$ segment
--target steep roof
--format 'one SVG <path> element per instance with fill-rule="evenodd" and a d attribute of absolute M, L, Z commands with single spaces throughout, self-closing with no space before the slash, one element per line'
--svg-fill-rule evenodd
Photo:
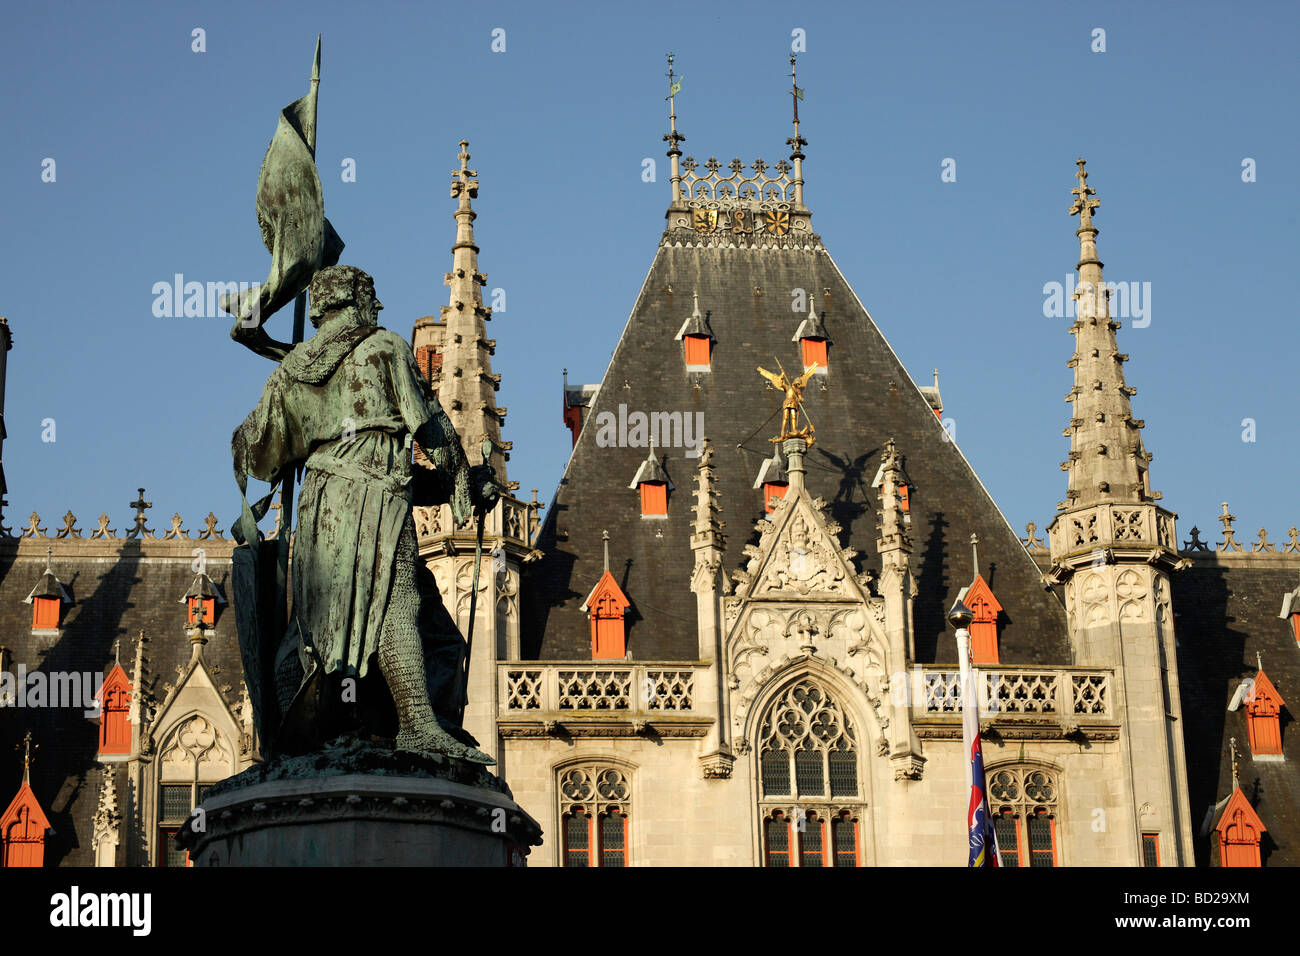
<path fill-rule="evenodd" d="M 1257 652 L 1273 684 L 1286 701 L 1298 697 L 1300 666 L 1290 622 L 1277 618 L 1283 595 L 1295 587 L 1298 561 L 1295 556 L 1198 554 L 1191 569 L 1172 576 L 1172 589 L 1191 816 L 1198 827 L 1207 809 L 1232 791 L 1232 772 L 1228 738 L 1236 737 L 1240 753 L 1240 786 L 1268 830 L 1260 849 L 1265 866 L 1300 866 L 1300 735 L 1285 708 L 1281 721 L 1283 756 L 1282 762 L 1254 760 L 1249 749 L 1245 708 L 1230 713 L 1226 708 L 1241 680 L 1257 674 Z M 1214 836 L 1196 840 L 1197 865 L 1217 863 Z"/>
<path fill-rule="evenodd" d="M 987 575 L 1007 610 L 1002 645 L 1007 663 L 1061 663 L 1070 660 L 1063 607 L 1040 583 L 1038 569 L 839 270 L 816 236 L 807 232 L 764 244 L 724 235 L 704 239 L 692 229 L 670 223 L 591 407 L 547 517 L 538 546 L 545 555 L 533 568 L 522 646 L 525 657 L 581 659 L 589 655 L 588 625 L 579 607 L 602 571 L 601 531 L 610 530 L 611 567 L 640 617 L 629 622 L 628 645 L 632 658 L 687 660 L 696 655 L 695 608 L 685 602 L 692 568 L 690 495 L 680 491 L 670 495 L 668 521 L 643 521 L 628 482 L 646 456 L 647 446 L 613 447 L 600 423 L 636 412 L 678 414 L 683 420 L 683 440 L 656 442 L 666 471 L 679 487 L 695 465 L 684 439 L 698 440 L 697 421 L 715 447 L 720 503 L 732 536 L 724 567 L 739 569 L 753 523 L 763 514 L 762 494 L 752 484 L 779 428 L 780 395 L 765 389 L 755 367 L 776 357 L 788 368 L 803 368 L 795 331 L 808 315 L 790 311 L 798 291 L 820 313 L 831 341 L 828 375 L 809 385 L 803 397 L 818 438 L 806 459 L 809 492 L 830 502 L 831 515 L 843 528 L 843 543 L 864 553 L 864 567 L 876 567 L 875 493 L 868 484 L 886 441 L 894 437 L 913 481 L 910 502 L 915 553 L 917 653 L 921 661 L 955 661 L 955 650 L 945 632 L 944 612 L 971 577 L 966 542 L 977 532 Z M 710 373 L 687 373 L 676 337 L 695 291 L 716 338 Z"/>

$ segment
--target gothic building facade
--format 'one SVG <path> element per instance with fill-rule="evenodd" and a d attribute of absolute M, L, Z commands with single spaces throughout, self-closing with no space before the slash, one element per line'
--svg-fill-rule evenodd
<path fill-rule="evenodd" d="M 674 113 L 668 137 L 672 192 L 650 269 L 601 383 L 562 389 L 573 453 L 550 504 L 507 495 L 487 518 L 466 727 L 492 752 L 519 802 L 547 831 L 531 865 L 600 866 L 664 865 L 815 866 L 963 865 L 967 847 L 961 712 L 965 693 L 978 695 L 990 806 L 1006 866 L 1300 865 L 1300 754 L 1285 703 L 1300 687 L 1300 540 L 1239 542 L 1225 504 L 1222 541 L 1183 540 L 1153 483 L 1098 256 L 1095 195 L 1081 160 L 1074 193 L 1079 282 L 1067 364 L 1065 494 L 1041 538 L 1035 524 L 1016 534 L 946 429 L 938 386 L 917 386 L 831 257 L 804 201 L 804 141 L 795 125 L 790 157 L 772 166 L 683 159 Z M 70 511 L 52 534 L 38 516 L 0 540 L 0 652 L 5 674 L 0 734 L 17 746 L 0 827 L 6 865 L 183 865 L 168 837 L 214 782 L 259 760 L 227 594 L 232 547 L 211 513 L 196 534 L 174 515 L 167 530 L 152 530 L 142 488 L 131 528 L 82 530 Z M 452 182 L 455 228 L 447 307 L 414 323 L 412 349 L 476 464 L 482 452 L 508 482 L 509 458 L 474 229 L 478 182 L 464 141 Z M 421 553 L 462 630 L 468 625 L 475 537 L 443 508 L 416 509 Z M 754 367 L 771 356 L 806 382 L 800 420 L 789 424 Z M 972 609 L 973 682 L 963 688 L 946 611 L 960 598 Z"/>

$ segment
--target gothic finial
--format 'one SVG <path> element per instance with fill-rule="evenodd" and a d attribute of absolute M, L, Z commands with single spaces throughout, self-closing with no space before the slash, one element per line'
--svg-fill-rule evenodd
<path fill-rule="evenodd" d="M 604 571 L 609 572 L 609 541 L 610 537 L 607 530 L 602 530 L 602 538 L 604 554 Z"/>
<path fill-rule="evenodd" d="M 1257 666 L 1258 670 L 1262 672 L 1263 669 L 1262 664 L 1262 657 L 1261 653 L 1257 650 L 1256 654 L 1257 658 Z"/>
<path fill-rule="evenodd" d="M 1092 228 L 1092 213 L 1099 207 L 1100 201 L 1095 198 L 1096 190 L 1087 185 L 1088 174 L 1085 168 L 1086 161 L 1080 157 L 1076 162 L 1079 169 L 1076 175 L 1080 185 L 1070 190 L 1075 197 L 1069 211 L 1071 215 L 1080 215 L 1080 230 Z"/>
<path fill-rule="evenodd" d="M 468 163 L 471 156 L 468 150 L 469 143 L 466 139 L 459 142 L 460 150 L 458 157 L 460 164 L 458 169 L 454 170 L 452 174 L 451 197 L 460 199 L 460 209 L 470 209 L 470 199 L 477 198 L 479 183 L 476 178 L 477 171 L 469 168 Z"/>
<path fill-rule="evenodd" d="M 15 746 L 15 750 L 20 748 L 24 750 L 23 767 L 23 780 L 24 784 L 30 784 L 30 768 L 32 761 L 32 751 L 40 748 L 39 745 L 33 743 L 32 733 L 29 729 L 20 743 Z"/>
<path fill-rule="evenodd" d="M 147 516 L 146 511 L 153 506 L 153 502 L 144 500 L 145 488 L 138 488 L 139 496 L 136 501 L 129 503 L 129 507 L 136 509 L 135 526 L 127 532 L 126 537 L 131 538 L 143 537 L 152 538 L 154 532 L 146 527 Z"/>
<path fill-rule="evenodd" d="M 120 638 L 114 641 L 115 666 L 120 666 Z"/>
<path fill-rule="evenodd" d="M 1239 787 L 1238 772 L 1238 751 L 1235 737 L 1230 737 L 1230 745 L 1233 789 L 1235 790 Z"/>
<path fill-rule="evenodd" d="M 970 542 L 972 549 L 973 571 L 973 579 L 979 576 L 978 543 L 978 536 L 973 532 L 970 537 Z"/>
<path fill-rule="evenodd" d="M 1227 502 L 1221 502 L 1222 513 L 1218 519 L 1224 524 L 1224 540 L 1218 544 L 1217 550 L 1221 552 L 1230 551 L 1243 551 L 1242 545 L 1235 541 L 1235 531 L 1231 524 L 1237 518 L 1229 513 L 1229 507 Z"/>

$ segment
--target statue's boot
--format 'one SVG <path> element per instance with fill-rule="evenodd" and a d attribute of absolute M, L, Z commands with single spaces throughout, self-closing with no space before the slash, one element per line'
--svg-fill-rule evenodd
<path fill-rule="evenodd" d="M 399 732 L 394 749 L 405 751 L 440 754 L 478 764 L 489 765 L 495 764 L 495 759 L 473 747 L 460 743 L 436 725 L 426 726 L 420 729 L 405 729 Z"/>
<path fill-rule="evenodd" d="M 385 623 L 385 633 L 381 639 L 378 658 L 381 670 L 387 682 L 397 711 L 399 729 L 395 749 L 415 752 L 440 754 L 474 763 L 489 765 L 495 763 L 494 759 L 476 748 L 459 741 L 441 727 L 429 700 L 422 649 L 416 631 L 412 628 L 400 628 L 392 624 L 398 615 L 392 615 Z"/>

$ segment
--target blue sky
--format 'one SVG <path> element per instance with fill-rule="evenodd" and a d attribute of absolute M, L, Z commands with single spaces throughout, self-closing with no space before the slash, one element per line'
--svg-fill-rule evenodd
<path fill-rule="evenodd" d="M 1168 3 L 599 5 L 325 3 L 77 4 L 11 7 L 0 43 L 5 90 L 0 175 L 0 310 L 13 329 L 5 407 L 8 526 L 18 530 L 36 510 L 52 535 L 69 508 L 88 534 L 101 510 L 128 527 L 137 487 L 145 485 L 157 530 L 178 510 L 192 530 L 212 508 L 226 528 L 236 513 L 228 437 L 256 400 L 271 366 L 228 340 L 228 318 L 155 318 L 152 289 L 157 281 L 263 281 L 269 266 L 253 213 L 257 171 L 279 109 L 305 92 L 316 31 L 324 32 L 318 149 L 327 213 L 349 246 L 344 258 L 375 275 L 387 326 L 409 337 L 412 322 L 444 305 L 454 223 L 448 187 L 460 138 L 468 138 L 481 183 L 476 230 L 489 287 L 506 289 L 507 305 L 489 325 L 513 449 L 509 476 L 549 501 L 571 446 L 561 419 L 561 368 L 574 383 L 599 381 L 654 253 L 668 199 L 664 54 L 673 49 L 685 84 L 677 106 L 687 154 L 775 161 L 787 153 L 791 31 L 806 31 L 800 64 L 806 191 L 815 229 L 915 379 L 926 385 L 936 365 L 959 443 L 1015 527 L 1047 524 L 1065 489 L 1069 319 L 1044 317 L 1044 283 L 1065 282 L 1077 259 L 1076 221 L 1066 214 L 1077 156 L 1088 158 L 1107 279 L 1149 289 L 1149 324 L 1118 333 L 1158 488 L 1186 538 L 1193 523 L 1217 541 L 1219 501 L 1230 501 L 1243 540 L 1265 525 L 1276 543 L 1300 517 L 1295 506 L 1296 337 L 1291 282 L 1297 250 L 1297 66 L 1295 4 Z M 658 182 L 641 181 L 643 157 L 659 162 Z M 356 182 L 341 182 L 343 159 L 356 160 Z M 956 160 L 956 182 L 941 182 L 943 159 Z M 1105 29 L 1106 52 L 1092 52 L 1094 28 Z M 192 51 L 194 28 L 205 30 L 206 53 Z M 1255 160 L 1256 182 L 1242 182 L 1244 159 Z M 42 182 L 44 159 L 55 160 L 55 182 Z M 505 30 L 505 52 L 491 50 L 495 28 Z"/>

